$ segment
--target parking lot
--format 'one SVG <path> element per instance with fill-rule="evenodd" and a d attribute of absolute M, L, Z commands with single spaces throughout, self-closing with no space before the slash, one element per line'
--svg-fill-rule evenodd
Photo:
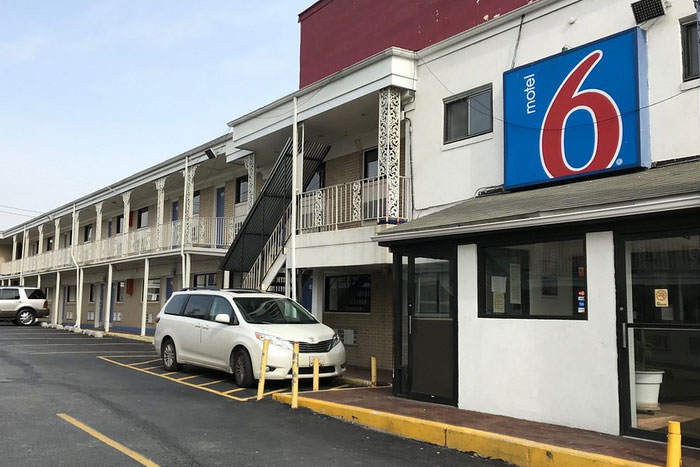
<path fill-rule="evenodd" d="M 289 382 L 269 382 L 263 401 L 255 401 L 256 390 L 237 388 L 228 374 L 187 366 L 178 372 L 166 372 L 160 364 L 151 344 L 113 337 L 98 339 L 78 334 L 35 327 L 23 328 L 0 324 L 0 429 L 3 435 L 0 445 L 0 464 L 20 466 L 49 465 L 194 465 L 339 465 L 503 465 L 499 463 L 365 429 L 301 409 L 296 411 L 270 400 L 270 394 L 289 390 Z M 322 384 L 322 390 L 353 390 L 342 384 L 330 381 Z M 310 389 L 309 382 L 302 385 L 301 390 Z"/>

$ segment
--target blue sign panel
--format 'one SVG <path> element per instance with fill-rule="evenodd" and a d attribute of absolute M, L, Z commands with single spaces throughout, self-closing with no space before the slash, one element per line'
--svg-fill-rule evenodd
<path fill-rule="evenodd" d="M 647 94 L 646 41 L 642 29 L 634 28 L 623 32 L 504 73 L 505 188 L 514 188 L 623 169 L 650 165 Z"/>

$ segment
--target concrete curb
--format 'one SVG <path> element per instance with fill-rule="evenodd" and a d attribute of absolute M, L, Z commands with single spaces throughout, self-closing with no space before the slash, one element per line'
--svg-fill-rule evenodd
<path fill-rule="evenodd" d="M 125 338 L 142 342 L 153 343 L 154 341 L 154 336 L 142 336 L 130 334 L 114 332 L 107 332 L 103 334 L 106 336 Z"/>
<path fill-rule="evenodd" d="M 318 413 L 324 414 L 409 438 L 466 452 L 472 452 L 484 457 L 502 460 L 522 467 L 549 466 L 574 467 L 602 467 L 606 466 L 627 467 L 652 467 L 652 465 L 589 452 L 581 451 L 484 431 L 353 406 L 303 397 L 299 397 L 299 406 L 308 408 Z M 273 399 L 279 402 L 291 404 L 291 395 L 287 393 L 273 394 Z"/>

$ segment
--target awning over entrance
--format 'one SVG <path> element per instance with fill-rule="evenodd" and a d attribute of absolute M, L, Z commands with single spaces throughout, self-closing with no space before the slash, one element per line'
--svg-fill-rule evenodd
<path fill-rule="evenodd" d="M 700 207 L 700 160 L 694 159 L 688 162 L 669 163 L 639 172 L 523 191 L 480 196 L 379 233 L 375 239 L 382 243 L 432 237 L 531 227 L 634 215 Z"/>

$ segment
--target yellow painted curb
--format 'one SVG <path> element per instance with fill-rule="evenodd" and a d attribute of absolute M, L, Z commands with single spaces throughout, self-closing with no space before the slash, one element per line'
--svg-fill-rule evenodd
<path fill-rule="evenodd" d="M 104 334 L 108 336 L 124 338 L 143 342 L 152 343 L 154 342 L 154 336 L 143 336 L 124 333 L 112 332 L 111 331 Z"/>
<path fill-rule="evenodd" d="M 398 435 L 466 452 L 472 452 L 484 457 L 502 460 L 523 467 L 557 466 L 566 467 L 602 467 L 606 466 L 625 467 L 653 467 L 652 464 L 643 463 L 551 445 L 490 432 L 420 419 L 412 417 L 303 397 L 299 397 L 299 405 L 320 413 L 367 426 Z M 291 403 L 291 394 L 274 394 L 273 399 L 283 403 Z"/>

